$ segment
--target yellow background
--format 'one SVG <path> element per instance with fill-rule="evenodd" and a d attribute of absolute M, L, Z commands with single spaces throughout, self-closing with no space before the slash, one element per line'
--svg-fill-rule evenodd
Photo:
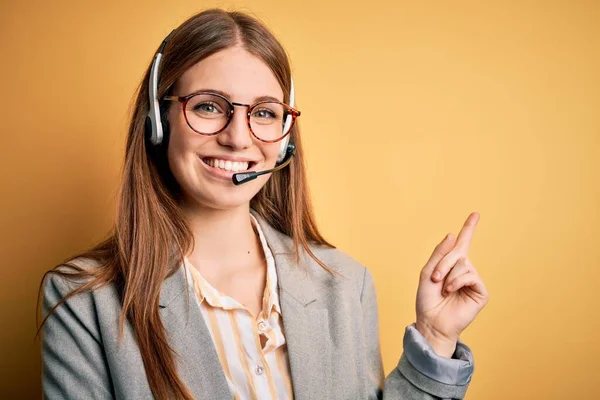
<path fill-rule="evenodd" d="M 43 272 L 68 255 L 88 247 L 104 236 L 112 221 L 124 145 L 128 106 L 139 80 L 163 37 L 191 14 L 214 5 L 252 11 L 270 26 L 291 54 L 311 185 L 318 219 L 326 237 L 372 269 L 379 294 L 382 347 L 386 373 L 393 369 L 401 353 L 404 327 L 413 322 L 418 273 L 436 243 L 448 232 L 457 233 L 471 210 L 482 213 L 470 256 L 491 292 L 490 303 L 461 337 L 475 353 L 476 370 L 467 399 L 598 399 L 600 239 L 600 1 L 415 2 L 374 0 L 369 2 L 256 0 L 243 2 L 179 1 L 51 2 L 3 1 L 0 10 L 1 97 L 0 218 L 1 289 L 0 386 L 2 398 L 39 398 L 40 388 L 39 344 L 33 342 L 36 292 Z"/>

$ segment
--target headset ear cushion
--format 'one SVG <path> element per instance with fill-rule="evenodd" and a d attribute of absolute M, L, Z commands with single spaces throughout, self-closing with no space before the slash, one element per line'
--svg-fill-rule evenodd
<path fill-rule="evenodd" d="M 169 142 L 170 132 L 170 127 L 168 119 L 168 111 L 164 105 L 161 105 L 160 110 L 162 129 L 163 127 L 163 139 L 161 143 L 161 145 L 165 146 L 166 147 L 167 146 Z"/>
<path fill-rule="evenodd" d="M 284 159 L 287 153 L 288 144 L 291 134 L 291 133 L 282 140 L 282 141 L 280 149 L 278 154 L 277 163 L 278 164 Z"/>
<path fill-rule="evenodd" d="M 149 142 L 151 142 L 152 132 L 152 125 L 151 118 L 148 116 L 146 116 L 145 123 L 145 139 Z"/>

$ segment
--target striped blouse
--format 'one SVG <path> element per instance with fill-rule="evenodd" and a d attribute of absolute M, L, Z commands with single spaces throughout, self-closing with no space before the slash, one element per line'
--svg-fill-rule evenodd
<path fill-rule="evenodd" d="M 232 298 L 221 293 L 207 282 L 186 257 L 189 282 L 193 285 L 196 299 L 209 330 L 234 400 L 251 399 L 261 400 L 266 399 L 293 399 L 292 385 L 288 361 L 287 348 L 283 330 L 277 285 L 277 278 L 274 259 L 261 229 L 255 218 L 250 215 L 254 227 L 258 234 L 267 262 L 266 284 L 263 296 L 262 309 L 256 319 L 243 305 Z"/>

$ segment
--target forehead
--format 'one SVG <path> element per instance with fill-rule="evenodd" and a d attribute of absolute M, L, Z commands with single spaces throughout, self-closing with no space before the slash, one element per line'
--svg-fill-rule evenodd
<path fill-rule="evenodd" d="M 202 60 L 191 67 L 179 78 L 175 86 L 175 95 L 185 95 L 199 90 L 214 89 L 229 93 L 233 102 L 251 103 L 257 98 L 263 96 L 271 96 L 283 101 L 283 92 L 275 76 L 266 63 L 246 50 L 240 47 L 233 47 L 218 52 Z"/>

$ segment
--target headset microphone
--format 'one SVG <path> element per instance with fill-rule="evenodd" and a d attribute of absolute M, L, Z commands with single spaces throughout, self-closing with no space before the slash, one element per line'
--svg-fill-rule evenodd
<path fill-rule="evenodd" d="M 290 143 L 287 147 L 286 154 L 283 160 L 275 167 L 271 169 L 260 171 L 256 171 L 237 173 L 233 174 L 232 178 L 234 185 L 240 185 L 255 179 L 259 176 L 262 175 L 278 171 L 284 168 L 291 162 L 292 158 L 295 154 L 296 148 L 294 144 Z"/>

